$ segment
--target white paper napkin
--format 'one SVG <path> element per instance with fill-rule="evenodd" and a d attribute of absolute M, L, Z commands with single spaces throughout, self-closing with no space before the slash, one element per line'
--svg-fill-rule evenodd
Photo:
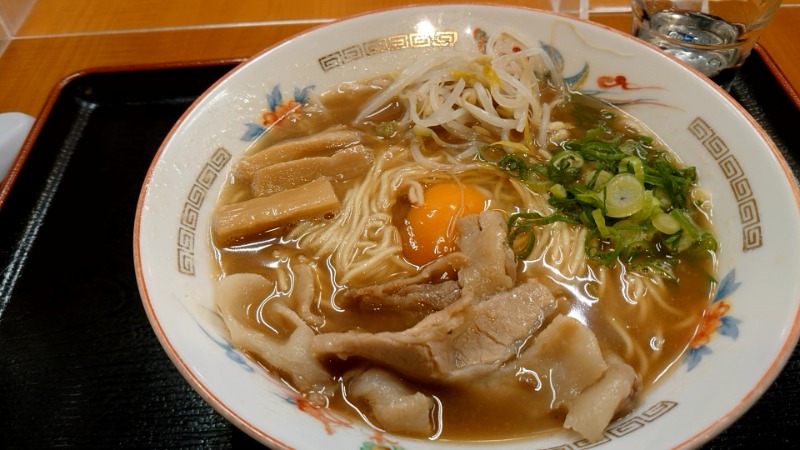
<path fill-rule="evenodd" d="M 0 113 L 0 180 L 4 179 L 9 169 L 21 148 L 34 122 L 33 116 L 18 112 L 8 112 L 6 113 Z"/>

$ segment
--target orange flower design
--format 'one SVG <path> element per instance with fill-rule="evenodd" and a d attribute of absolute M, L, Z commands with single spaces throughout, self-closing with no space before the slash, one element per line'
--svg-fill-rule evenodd
<path fill-rule="evenodd" d="M 268 109 L 262 112 L 262 124 L 265 126 L 276 125 L 293 113 L 297 112 L 298 114 L 302 109 L 303 104 L 293 99 L 291 99 L 277 106 L 272 110 Z"/>
<path fill-rule="evenodd" d="M 641 86 L 633 84 L 628 81 L 626 76 L 622 75 L 610 76 L 605 75 L 597 77 L 597 83 L 600 88 L 611 88 L 619 86 L 624 90 L 651 89 L 660 89 L 658 86 Z"/>
<path fill-rule="evenodd" d="M 723 325 L 722 317 L 729 311 L 730 305 L 724 301 L 718 301 L 707 308 L 704 312 L 696 333 L 690 342 L 689 347 L 694 349 L 706 344 L 710 341 L 711 336 Z"/>
<path fill-rule="evenodd" d="M 320 406 L 312 402 L 307 398 L 301 395 L 293 393 L 288 394 L 290 395 L 284 397 L 285 400 L 296 405 L 298 409 L 310 415 L 322 423 L 327 434 L 332 434 L 335 426 L 351 427 L 351 423 L 346 420 L 338 418 L 330 413 L 325 406 Z"/>

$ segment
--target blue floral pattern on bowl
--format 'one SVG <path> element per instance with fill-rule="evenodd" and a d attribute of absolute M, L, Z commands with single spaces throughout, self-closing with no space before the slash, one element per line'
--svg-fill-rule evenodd
<path fill-rule="evenodd" d="M 309 92 L 314 89 L 315 85 L 310 85 L 298 88 L 294 88 L 293 95 L 285 100 L 278 83 L 276 84 L 266 96 L 267 108 L 261 113 L 261 123 L 245 123 L 246 131 L 240 139 L 247 142 L 252 142 L 268 130 L 272 126 L 276 125 L 293 113 L 299 113 L 307 102 Z"/>
<path fill-rule="evenodd" d="M 727 315 L 731 307 L 725 299 L 738 289 L 741 283 L 736 280 L 736 272 L 734 268 L 721 281 L 711 305 L 706 308 L 696 333 L 689 345 L 684 361 L 690 371 L 697 366 L 704 356 L 713 352 L 708 344 L 715 333 L 735 339 L 738 337 L 740 320 Z"/>

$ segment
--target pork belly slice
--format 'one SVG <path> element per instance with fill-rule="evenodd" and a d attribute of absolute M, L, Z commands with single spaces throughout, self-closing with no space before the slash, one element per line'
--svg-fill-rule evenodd
<path fill-rule="evenodd" d="M 274 288 L 273 282 L 257 274 L 243 273 L 229 275 L 221 280 L 216 287 L 216 296 L 218 309 L 230 333 L 231 342 L 233 346 L 255 357 L 271 369 L 275 371 L 303 393 L 320 393 L 328 395 L 334 392 L 336 385 L 331 376 L 309 349 L 314 333 L 297 314 L 278 300 L 268 302 L 274 319 L 281 322 L 279 326 L 288 328 L 288 338 L 282 338 L 265 326 L 248 317 L 248 311 L 253 312 L 260 303 L 270 295 Z"/>
<path fill-rule="evenodd" d="M 278 227 L 293 223 L 301 219 L 321 216 L 339 210 L 340 203 L 329 180 L 324 178 L 319 178 L 300 187 L 283 191 L 267 197 L 260 197 L 233 204 L 223 206 L 218 209 L 212 219 L 212 230 L 217 241 L 221 245 L 229 245 L 246 241 Z"/>
<path fill-rule="evenodd" d="M 399 279 L 376 285 L 350 289 L 343 291 L 338 301 L 340 307 L 345 308 L 357 307 L 363 310 L 381 309 L 429 312 L 441 310 L 461 297 L 461 288 L 457 281 L 447 279 L 449 274 L 453 274 L 466 265 L 466 257 L 463 253 L 455 252 L 440 257 L 428 264 L 416 275 Z"/>
<path fill-rule="evenodd" d="M 457 281 L 451 280 L 435 283 L 413 284 L 401 287 L 383 295 L 373 295 L 369 293 L 354 293 L 349 296 L 347 303 L 351 306 L 355 306 L 363 310 L 387 310 L 417 312 L 428 312 L 439 311 L 461 298 L 461 289 Z"/>
<path fill-rule="evenodd" d="M 603 438 L 603 431 L 615 416 L 629 407 L 640 385 L 639 377 L 632 368 L 614 355 L 604 358 L 595 335 L 591 330 L 576 319 L 559 314 L 535 339 L 530 347 L 522 351 L 517 361 L 517 375 L 520 380 L 530 384 L 541 393 L 549 397 L 551 408 L 556 409 L 564 407 L 568 412 L 563 427 L 572 429 L 591 441 Z"/>
<path fill-rule="evenodd" d="M 521 380 L 528 383 L 543 395 L 547 395 L 552 408 L 556 409 L 574 399 L 585 389 L 599 380 L 608 367 L 604 359 L 596 337 L 592 331 L 575 318 L 559 314 L 537 335 L 530 346 L 522 351 L 517 361 Z"/>
<path fill-rule="evenodd" d="M 485 211 L 477 214 L 472 214 L 459 219 L 457 223 L 459 251 L 442 256 L 424 267 L 418 275 L 374 286 L 369 286 L 344 292 L 340 300 L 342 308 L 358 304 L 363 308 L 389 308 L 411 310 L 429 310 L 438 311 L 457 300 L 462 294 L 462 290 L 471 292 L 477 300 L 512 288 L 516 280 L 516 261 L 507 241 L 506 225 L 502 213 L 495 211 Z M 457 272 L 458 284 L 440 281 L 447 272 Z"/>
<path fill-rule="evenodd" d="M 314 337 L 311 349 L 321 359 L 336 357 L 345 360 L 352 357 L 364 358 L 412 379 L 423 381 L 454 381 L 483 372 L 488 372 L 514 357 L 519 347 L 541 326 L 543 322 L 556 308 L 557 302 L 549 290 L 536 280 L 531 279 L 513 289 L 499 293 L 480 302 L 469 292 L 442 310 L 428 315 L 414 326 L 401 332 L 366 333 L 353 331 L 342 333 L 325 333 Z"/>
<path fill-rule="evenodd" d="M 468 262 L 467 266 L 459 270 L 458 279 L 460 284 L 464 290 L 472 291 L 478 299 L 512 288 L 516 281 L 516 264 L 515 257 L 507 241 L 507 230 L 505 218 L 501 212 L 492 210 L 465 216 L 458 220 L 457 225 L 458 234 L 456 241 L 460 251 L 466 255 Z"/>
<path fill-rule="evenodd" d="M 288 189 L 292 189 L 321 177 L 327 177 L 339 181 L 347 180 L 364 173 L 371 167 L 374 159 L 372 150 L 364 145 L 360 144 L 338 151 L 329 156 L 309 157 L 288 161 L 275 163 L 257 170 L 253 173 L 250 186 L 252 195 L 258 197 L 270 195 Z"/>
<path fill-rule="evenodd" d="M 320 285 L 315 272 L 309 263 L 300 263 L 292 265 L 292 270 L 294 274 L 294 281 L 292 291 L 290 296 L 293 302 L 293 308 L 306 324 L 312 327 L 320 327 L 324 322 L 324 318 L 319 312 L 319 292 L 317 286 Z"/>
<path fill-rule="evenodd" d="M 591 441 L 596 441 L 603 438 L 603 431 L 615 417 L 630 410 L 634 399 L 641 385 L 640 379 L 632 367 L 625 363 L 619 358 L 612 355 L 608 358 L 609 366 L 600 380 L 586 389 L 572 401 L 568 405 L 568 412 L 563 427 L 572 429 Z"/>
<path fill-rule="evenodd" d="M 391 432 L 407 433 L 419 437 L 427 437 L 432 435 L 434 431 L 433 415 L 435 403 L 433 398 L 411 388 L 397 376 L 385 370 L 378 368 L 370 368 L 365 371 L 357 370 L 355 375 L 346 374 L 344 379 L 348 379 L 346 389 L 348 399 L 358 404 L 361 412 L 367 414 L 371 421 L 384 430 Z M 366 412 L 360 405 L 366 405 Z"/>
<path fill-rule="evenodd" d="M 360 135 L 354 131 L 339 129 L 332 129 L 311 136 L 284 141 L 266 148 L 258 153 L 241 158 L 237 163 L 234 169 L 234 173 L 237 177 L 249 181 L 255 172 L 260 169 L 277 163 L 296 160 L 304 157 L 321 156 L 328 156 L 341 149 L 359 143 L 361 139 Z"/>

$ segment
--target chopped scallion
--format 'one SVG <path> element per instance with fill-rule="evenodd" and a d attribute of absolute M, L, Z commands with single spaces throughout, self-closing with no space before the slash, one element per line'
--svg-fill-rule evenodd
<path fill-rule="evenodd" d="M 536 192 L 549 193 L 548 202 L 556 211 L 546 216 L 536 212 L 513 214 L 508 222 L 509 240 L 518 258 L 526 258 L 532 250 L 535 240 L 535 228 L 555 222 L 564 222 L 586 226 L 589 230 L 584 245 L 587 258 L 595 263 L 608 265 L 621 261 L 633 270 L 657 274 L 667 278 L 674 277 L 673 268 L 678 254 L 689 249 L 716 250 L 717 244 L 712 234 L 695 224 L 695 219 L 702 216 L 694 200 L 697 177 L 696 168 L 677 166 L 674 156 L 665 150 L 654 147 L 651 137 L 624 140 L 601 121 L 598 126 L 577 139 L 565 142 L 549 161 L 542 161 L 522 143 L 500 141 L 480 149 L 478 157 L 519 179 Z"/>
<path fill-rule="evenodd" d="M 641 210 L 644 206 L 644 186 L 632 173 L 619 173 L 609 180 L 605 187 L 605 197 L 604 202 L 606 214 L 610 217 L 615 218 L 621 218 L 628 217 Z"/>

